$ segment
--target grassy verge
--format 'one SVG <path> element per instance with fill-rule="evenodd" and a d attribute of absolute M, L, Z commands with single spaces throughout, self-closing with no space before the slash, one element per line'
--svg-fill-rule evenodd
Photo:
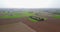
<path fill-rule="evenodd" d="M 8 15 L 0 16 L 0 18 L 9 18 L 7 19 L 12 18 L 22 18 L 23 17 L 22 14 L 16 13 L 12 13 L 15 14 L 15 15 L 10 16 Z M 8 13 L 7 12 L 7 14 L 8 14 Z"/>
<path fill-rule="evenodd" d="M 32 22 L 37 22 L 39 21 L 29 18 L 27 19 L 30 20 Z"/>

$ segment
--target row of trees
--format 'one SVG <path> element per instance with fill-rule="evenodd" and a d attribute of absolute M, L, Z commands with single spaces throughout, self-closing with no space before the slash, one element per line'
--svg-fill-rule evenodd
<path fill-rule="evenodd" d="M 29 17 L 31 18 L 38 21 L 44 21 L 44 18 L 43 18 L 32 16 Z"/>

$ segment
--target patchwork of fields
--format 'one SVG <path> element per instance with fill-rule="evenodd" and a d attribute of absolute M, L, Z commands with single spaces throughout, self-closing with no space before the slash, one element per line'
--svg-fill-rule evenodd
<path fill-rule="evenodd" d="M 2 15 L 0 14 L 0 25 L 7 25 L 7 24 L 11 24 L 12 25 L 12 23 L 18 23 L 21 22 L 27 25 L 27 26 L 35 30 L 35 31 L 37 31 L 37 32 L 55 32 L 56 31 L 56 32 L 60 32 L 60 15 L 55 15 L 50 13 L 46 13 L 46 12 L 39 13 L 36 15 L 36 13 L 33 12 L 33 13 L 28 11 L 20 12 L 19 13 L 18 12 L 11 12 L 11 13 L 9 12 L 8 14 L 7 12 L 2 13 Z M 41 18 L 44 18 L 45 20 L 44 21 L 39 21 L 29 18 L 29 16 L 37 16 Z M 19 30 L 18 28 L 16 28 L 17 29 Z M 39 15 L 39 16 L 38 15 Z M 19 25 L 19 24 L 18 24 Z M 20 27 L 20 26 L 19 27 Z M 14 28 L 15 29 L 15 28 Z"/>

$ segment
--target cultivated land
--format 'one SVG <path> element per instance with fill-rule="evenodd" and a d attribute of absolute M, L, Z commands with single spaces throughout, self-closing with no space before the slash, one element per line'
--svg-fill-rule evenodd
<path fill-rule="evenodd" d="M 21 22 L 16 23 L 8 24 L 4 25 L 0 25 L 0 32 L 36 32 L 36 31 L 32 29 L 23 23 Z"/>
<path fill-rule="evenodd" d="M 15 14 L 16 15 L 16 17 L 14 16 L 12 17 L 12 16 L 7 16 L 8 17 L 2 16 L 0 17 L 0 27 L 2 25 L 4 26 L 4 25 L 7 25 L 6 27 L 10 25 L 7 25 L 7 24 L 10 24 L 13 25 L 12 23 L 18 23 L 21 22 L 27 25 L 29 27 L 32 28 L 33 30 L 35 30 L 34 32 L 36 31 L 36 32 L 60 32 L 60 18 L 59 18 L 60 16 L 59 17 L 53 14 L 55 14 L 47 13 L 47 12 L 43 12 L 38 14 L 40 14 L 39 17 L 47 18 L 47 20 L 44 21 L 40 21 L 39 22 L 35 20 L 29 18 L 29 16 L 36 16 L 35 13 L 30 13 L 26 11 L 22 12 L 21 14 L 19 13 L 18 14 L 17 13 Z M 21 30 L 17 28 L 13 28 L 13 29 Z M 4 32 L 4 29 L 1 28 L 2 30 L 0 30 Z M 20 26 L 19 26 L 20 24 L 18 24 L 18 27 L 20 28 Z M 12 30 L 9 30 L 12 31 Z M 17 16 L 19 16 L 17 17 Z M 4 19 L 4 18 L 6 18 Z M 8 19 L 7 18 L 8 18 Z M 15 31 L 15 30 L 14 31 Z"/>

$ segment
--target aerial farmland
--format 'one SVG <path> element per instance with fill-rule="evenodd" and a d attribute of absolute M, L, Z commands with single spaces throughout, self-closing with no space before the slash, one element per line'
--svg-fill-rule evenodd
<path fill-rule="evenodd" d="M 25 9 L 21 8 L 23 9 L 13 8 L 1 8 L 0 11 L 0 29 L 1 27 L 0 32 L 10 32 L 10 31 L 13 32 L 22 32 L 26 31 L 24 32 L 60 32 L 60 9 L 56 9 L 48 8 L 49 9 L 46 8 L 42 9 L 44 8 L 40 9 L 42 8 L 29 9 Z M 23 27 L 24 27 L 24 28 L 23 29 Z M 9 31 L 7 31 L 7 30 L 8 30 Z M 24 30 L 24 31 L 23 31 L 23 30 Z"/>

